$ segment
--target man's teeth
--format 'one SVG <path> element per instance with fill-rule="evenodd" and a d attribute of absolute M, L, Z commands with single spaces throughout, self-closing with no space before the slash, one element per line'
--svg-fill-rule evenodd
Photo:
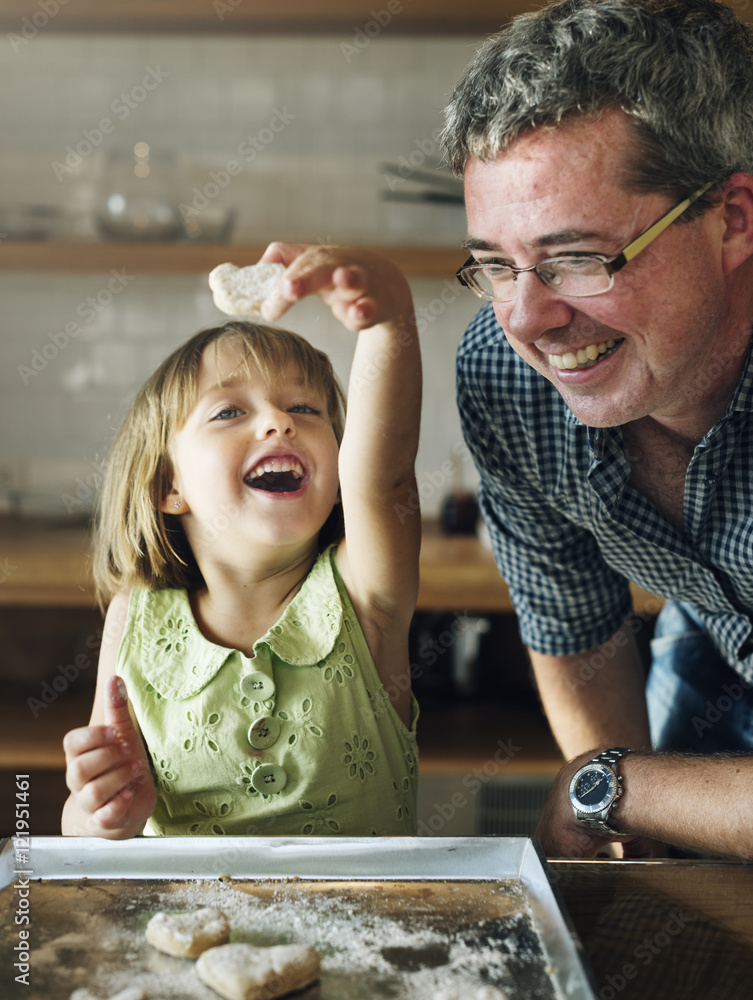
<path fill-rule="evenodd" d="M 304 477 L 304 470 L 299 462 L 288 460 L 268 460 L 254 467 L 246 478 L 251 479 L 259 478 L 266 473 L 282 473 L 287 472 L 292 473 L 295 478 L 300 479 Z"/>
<path fill-rule="evenodd" d="M 548 355 L 549 362 L 557 368 L 571 370 L 581 367 L 591 367 L 602 355 L 611 350 L 622 341 L 611 339 L 604 342 L 589 345 L 583 349 L 579 349 L 576 353 L 570 352 L 560 356 L 554 355 Z"/>

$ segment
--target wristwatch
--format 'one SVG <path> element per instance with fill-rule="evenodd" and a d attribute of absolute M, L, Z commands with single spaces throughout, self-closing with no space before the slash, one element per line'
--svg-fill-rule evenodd
<path fill-rule="evenodd" d="M 569 785 L 569 799 L 577 820 L 590 828 L 606 834 L 619 834 L 607 821 L 611 812 L 623 793 L 622 778 L 617 771 L 617 762 L 631 750 L 627 748 L 612 748 L 601 753 L 581 767 L 573 776 Z"/>

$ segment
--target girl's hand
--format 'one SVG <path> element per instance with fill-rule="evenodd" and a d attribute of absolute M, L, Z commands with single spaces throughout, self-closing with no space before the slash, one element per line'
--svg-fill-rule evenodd
<path fill-rule="evenodd" d="M 309 294 L 318 294 L 330 307 L 334 315 L 347 328 L 355 332 L 383 323 L 407 324 L 413 321 L 413 306 L 409 285 L 401 270 L 386 257 L 360 248 L 284 243 L 271 243 L 260 260 L 269 263 L 283 263 L 287 268 L 287 273 L 275 292 L 264 304 L 263 313 L 267 321 L 277 320 L 294 304 Z"/>
<path fill-rule="evenodd" d="M 85 817 L 86 835 L 125 838 L 137 834 L 155 809 L 156 795 L 144 746 L 129 714 L 127 692 L 123 680 L 116 675 L 108 679 L 105 691 L 105 725 L 75 729 L 66 734 L 64 742 L 67 764 L 66 781 L 79 812 Z"/>

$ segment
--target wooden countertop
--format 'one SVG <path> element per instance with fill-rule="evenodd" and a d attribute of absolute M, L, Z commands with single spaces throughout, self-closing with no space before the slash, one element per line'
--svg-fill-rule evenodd
<path fill-rule="evenodd" d="M 583 945 L 594 979 L 594 993 L 602 1000 L 749 1000 L 751 993 L 750 969 L 753 958 L 753 866 L 723 861 L 588 861 L 549 861 L 555 883 Z"/>
<path fill-rule="evenodd" d="M 0 516 L 0 606 L 28 606 L 91 607 L 95 605 L 88 554 L 90 534 L 85 526 L 65 525 L 57 526 Z M 506 613 L 513 611 L 507 586 L 500 576 L 491 553 L 476 536 L 445 535 L 429 522 L 424 531 L 420 562 L 420 583 L 417 610 Z M 632 587 L 635 609 L 639 612 L 657 613 L 662 604 L 659 598 Z"/>

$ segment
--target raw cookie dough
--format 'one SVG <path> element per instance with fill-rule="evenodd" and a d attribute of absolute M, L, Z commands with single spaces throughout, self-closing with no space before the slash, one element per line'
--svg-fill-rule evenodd
<path fill-rule="evenodd" d="M 146 938 L 156 949 L 171 955 L 184 958 L 195 958 L 208 949 L 224 944 L 229 940 L 230 928 L 227 918 L 221 911 L 211 908 L 204 908 L 196 911 L 185 913 L 171 913 L 159 912 L 152 917 L 146 928 Z"/>
<path fill-rule="evenodd" d="M 214 268 L 209 276 L 209 285 L 212 290 L 215 304 L 222 311 L 231 316 L 245 316 L 261 313 L 261 305 L 280 280 L 285 272 L 285 266 L 280 263 L 265 263 L 239 268 L 231 263 L 224 263 Z"/>
<path fill-rule="evenodd" d="M 201 954 L 196 966 L 199 978 L 208 986 L 228 1000 L 271 1000 L 301 989 L 315 981 L 320 976 L 320 957 L 314 949 L 304 945 L 283 945 L 264 948 L 241 943 L 235 943 L 213 948 Z"/>

